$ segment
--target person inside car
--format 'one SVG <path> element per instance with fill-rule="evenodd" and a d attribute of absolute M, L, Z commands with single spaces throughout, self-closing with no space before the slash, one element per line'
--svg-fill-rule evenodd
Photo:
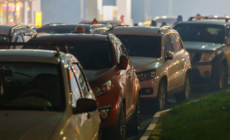
<path fill-rule="evenodd" d="M 85 28 L 81 26 L 79 26 L 75 28 L 75 33 L 83 33 L 84 34 L 85 32 Z"/>

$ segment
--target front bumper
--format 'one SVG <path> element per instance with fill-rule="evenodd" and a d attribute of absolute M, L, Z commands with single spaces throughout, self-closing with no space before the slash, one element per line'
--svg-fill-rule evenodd
<path fill-rule="evenodd" d="M 192 84 L 196 84 L 203 83 L 205 82 L 206 84 L 208 80 L 209 82 L 212 76 L 212 66 L 211 62 L 209 63 L 192 63 L 192 73 L 191 80 Z"/>
<path fill-rule="evenodd" d="M 141 98 L 152 98 L 157 97 L 159 83 L 159 79 L 152 79 L 150 80 L 144 81 L 140 81 L 141 91 L 140 96 L 141 94 Z"/>

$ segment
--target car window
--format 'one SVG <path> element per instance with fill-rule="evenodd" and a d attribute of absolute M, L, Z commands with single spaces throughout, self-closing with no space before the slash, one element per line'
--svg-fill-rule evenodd
<path fill-rule="evenodd" d="M 181 37 L 183 41 L 201 42 L 217 43 L 221 43 L 221 44 L 225 43 L 225 27 L 222 25 L 204 24 L 178 24 L 173 28 L 176 30 L 177 30 Z"/>
<path fill-rule="evenodd" d="M 35 63 L 21 62 L 15 61 L 17 62 L 8 62 L 0 63 L 0 75 L 2 82 L 0 83 L 1 87 L 1 98 L 0 102 L 1 106 L 1 110 L 5 108 L 11 110 L 36 110 L 39 108 L 43 111 L 64 111 L 65 107 L 65 98 L 64 85 L 62 79 L 61 69 L 59 65 L 54 64 L 42 63 Z M 13 108 L 9 108 L 10 105 Z"/>
<path fill-rule="evenodd" d="M 21 43 L 24 42 L 22 34 L 19 34 L 16 39 L 16 43 L 17 42 Z M 20 46 L 18 45 L 13 47 L 16 49 L 20 49 L 24 46 Z"/>
<path fill-rule="evenodd" d="M 161 37 L 155 36 L 137 35 L 122 35 L 116 34 L 116 35 L 125 47 L 129 55 L 129 56 L 144 57 L 154 57 L 158 58 L 161 57 Z"/>
<path fill-rule="evenodd" d="M 180 50 L 184 48 L 183 45 L 182 41 L 179 35 L 177 34 L 173 34 L 176 36 L 176 40 Z"/>
<path fill-rule="evenodd" d="M 99 34 L 98 30 L 94 30 L 93 29 L 92 34 Z"/>
<path fill-rule="evenodd" d="M 128 55 L 128 54 L 124 46 L 125 45 L 121 45 L 120 47 L 122 52 L 122 54 L 126 55 L 127 57 Z"/>
<path fill-rule="evenodd" d="M 77 82 L 73 72 L 72 69 L 69 69 L 69 73 L 68 75 L 70 84 L 71 94 L 72 92 L 71 99 L 71 104 L 74 109 L 76 107 L 76 103 L 77 101 L 81 96 L 80 90 Z"/>
<path fill-rule="evenodd" d="M 180 49 L 178 45 L 178 43 L 176 37 L 174 33 L 171 33 L 170 36 L 172 44 L 173 44 L 174 52 L 178 52 Z"/>
<path fill-rule="evenodd" d="M 24 42 L 28 42 L 32 37 L 33 36 L 23 36 Z"/>
<path fill-rule="evenodd" d="M 164 42 L 164 47 L 165 53 L 170 51 L 173 52 L 174 52 L 173 46 L 170 38 L 169 35 L 166 35 Z"/>
<path fill-rule="evenodd" d="M 73 71 L 79 83 L 79 84 L 85 98 L 88 94 L 88 90 L 89 92 L 86 82 L 86 80 L 82 72 L 77 64 L 73 64 Z"/>

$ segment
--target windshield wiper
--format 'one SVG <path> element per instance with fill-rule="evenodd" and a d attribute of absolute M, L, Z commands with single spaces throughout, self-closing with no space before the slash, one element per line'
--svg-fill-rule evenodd
<path fill-rule="evenodd" d="M 0 110 L 35 110 L 48 111 L 47 107 L 36 106 L 25 104 L 18 104 L 12 103 L 14 104 L 10 103 L 2 103 L 4 104 L 0 104 Z"/>

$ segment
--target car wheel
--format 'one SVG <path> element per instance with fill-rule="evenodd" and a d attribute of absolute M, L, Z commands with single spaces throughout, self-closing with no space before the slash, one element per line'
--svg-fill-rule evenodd
<path fill-rule="evenodd" d="M 113 132 L 114 133 L 112 138 L 111 136 L 110 139 L 113 139 L 114 137 L 114 140 L 125 140 L 126 132 L 126 115 L 125 106 L 123 102 L 120 107 L 121 108 L 120 110 L 119 119 L 115 129 Z"/>
<path fill-rule="evenodd" d="M 156 103 L 157 109 L 158 110 L 163 110 L 165 108 L 167 100 L 167 90 L 166 85 L 164 81 L 161 81 L 159 87 L 158 91 L 157 102 L 156 101 L 157 105 Z"/>
<path fill-rule="evenodd" d="M 140 103 L 140 97 L 138 94 L 136 105 L 136 107 L 133 118 L 130 125 L 130 130 L 131 128 L 132 132 L 139 133 L 140 129 L 141 131 L 140 124 L 141 118 Z"/>
<path fill-rule="evenodd" d="M 215 77 L 215 84 L 216 82 L 215 86 L 215 90 L 226 90 L 228 86 L 228 76 L 227 72 L 228 74 L 226 66 L 222 63 L 219 70 L 219 74 L 218 72 L 216 79 Z"/>
<path fill-rule="evenodd" d="M 190 78 L 189 75 L 187 75 L 185 81 L 184 86 L 184 90 L 181 92 L 175 95 L 175 96 L 177 103 L 180 103 L 186 100 L 188 100 L 191 92 Z"/>

